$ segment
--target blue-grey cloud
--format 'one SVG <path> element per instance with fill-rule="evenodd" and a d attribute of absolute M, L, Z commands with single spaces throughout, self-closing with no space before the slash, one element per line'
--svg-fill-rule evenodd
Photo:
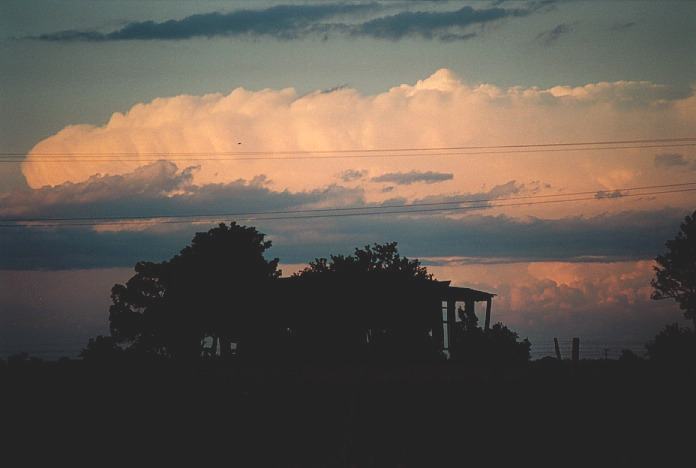
<path fill-rule="evenodd" d="M 187 213 L 206 214 L 226 212 L 282 210 L 322 202 L 330 202 L 338 206 L 361 199 L 363 192 L 358 188 L 352 189 L 334 185 L 321 189 L 303 192 L 273 191 L 266 187 L 267 183 L 265 176 L 261 175 L 249 181 L 240 179 L 232 182 L 199 186 L 191 184 L 195 166 L 179 171 L 175 164 L 169 161 L 160 161 L 139 168 L 131 173 L 120 175 L 92 176 L 86 181 L 78 183 L 67 182 L 61 185 L 31 190 L 22 190 L 0 194 L 0 219 L 5 221 L 14 219 L 44 217 L 58 218 L 88 216 L 92 217 L 147 216 L 161 215 L 168 216 L 180 216 Z"/>
<path fill-rule="evenodd" d="M 299 263 L 373 242 L 399 241 L 406 255 L 414 257 L 456 256 L 487 259 L 552 260 L 579 261 L 589 258 L 616 259 L 650 259 L 661 251 L 664 241 L 671 237 L 685 214 L 676 209 L 651 212 L 632 212 L 586 218 L 578 217 L 551 220 L 525 219 L 486 215 L 490 203 L 477 203 L 476 211 L 456 211 L 467 216 L 460 219 L 450 217 L 455 211 L 308 219 L 249 219 L 248 212 L 288 211 L 332 207 L 392 207 L 387 211 L 405 211 L 392 206 L 407 204 L 405 199 L 395 198 L 379 203 L 366 203 L 362 189 L 333 185 L 312 191 L 296 192 L 271 190 L 263 176 L 222 184 L 192 185 L 193 168 L 178 171 L 173 163 L 162 161 L 121 176 L 96 176 L 85 182 L 0 195 L 1 223 L 16 226 L 0 228 L 0 269 L 28 270 L 127 267 L 141 260 L 161 261 L 172 256 L 188 243 L 195 232 L 209 229 L 218 222 L 235 220 L 256 226 L 275 241 L 272 254 L 287 263 Z M 179 217 L 192 214 L 211 215 L 198 224 L 164 224 L 136 226 L 102 226 L 98 229 L 88 226 L 38 228 L 11 221 L 20 217 L 52 218 L 89 216 L 95 218 L 164 216 Z M 419 199 L 415 203 L 447 203 L 456 201 L 501 199 L 522 191 L 533 193 L 534 187 L 511 181 L 480 192 Z M 457 208 L 459 204 L 448 204 L 436 208 Z"/>
<path fill-rule="evenodd" d="M 651 259 L 663 250 L 665 240 L 672 238 L 677 227 L 687 213 L 673 208 L 649 212 L 630 212 L 592 217 L 573 217 L 551 220 L 540 219 L 520 220 L 505 216 L 471 215 L 461 219 L 452 219 L 439 214 L 423 215 L 388 215 L 306 220 L 272 220 L 240 221 L 244 224 L 255 225 L 275 242 L 271 254 L 286 263 L 303 263 L 318 257 L 349 252 L 356 246 L 374 242 L 398 241 L 404 254 L 414 257 L 460 256 L 488 261 L 497 258 L 503 261 L 587 261 L 593 259 L 607 261 Z M 15 269 L 19 270 L 127 267 L 141 260 L 160 261 L 171 257 L 190 241 L 193 233 L 214 227 L 215 221 L 208 224 L 168 226 L 164 229 L 150 229 L 138 231 L 99 232 L 86 227 L 42 229 L 24 227 L 0 229 L 0 269 Z"/>
<path fill-rule="evenodd" d="M 514 180 L 511 180 L 506 183 L 493 186 L 488 190 L 475 193 L 449 195 L 451 196 L 432 195 L 415 200 L 416 203 L 441 203 L 464 202 L 478 202 L 482 200 L 487 200 L 491 201 L 507 197 L 525 191 L 532 193 L 538 191 L 538 181 L 530 183 L 528 187 L 524 184 L 521 184 Z"/>
<path fill-rule="evenodd" d="M 120 29 L 108 32 L 74 29 L 42 34 L 31 38 L 39 40 L 65 42 L 72 41 L 95 42 L 133 40 L 180 40 L 201 37 L 271 37 L 283 40 L 291 40 L 314 36 L 326 39 L 331 35 L 343 35 L 393 40 L 414 37 L 447 41 L 467 40 L 477 35 L 469 28 L 513 17 L 522 17 L 543 9 L 545 2 L 529 4 L 527 8 L 505 8 L 494 6 L 486 8 L 474 8 L 467 6 L 454 10 L 414 11 L 407 10 L 385 15 L 385 11 L 395 7 L 374 3 L 338 3 L 278 5 L 263 9 L 246 9 L 223 13 L 216 12 L 191 15 L 182 19 L 159 22 L 151 21 L 137 21 L 128 23 Z"/>
<path fill-rule="evenodd" d="M 562 23 L 549 30 L 541 32 L 536 36 L 536 40 L 546 46 L 553 45 L 563 36 L 573 32 L 575 29 L 575 23 Z"/>
<path fill-rule="evenodd" d="M 339 179 L 345 182 L 349 182 L 358 180 L 362 179 L 367 176 L 368 171 L 366 170 L 349 169 L 342 172 L 338 175 Z"/>
<path fill-rule="evenodd" d="M 278 5 L 263 9 L 246 9 L 223 13 L 216 12 L 192 15 L 179 20 L 170 20 L 162 22 L 146 21 L 128 23 L 120 29 L 106 33 L 84 30 L 68 30 L 40 35 L 37 39 L 49 41 L 108 41 L 131 40 L 179 40 L 200 37 L 231 36 L 267 36 L 283 39 L 294 39 L 318 32 L 324 33 L 330 28 L 330 24 L 322 24 L 325 20 L 351 14 L 366 13 L 380 8 L 377 3 L 326 3 L 320 4 Z"/>
<path fill-rule="evenodd" d="M 691 163 L 681 154 L 677 153 L 664 153 L 655 155 L 654 159 L 654 163 L 655 167 L 660 168 L 668 168 L 686 166 Z"/>
<path fill-rule="evenodd" d="M 599 191 L 595 193 L 594 198 L 597 199 L 613 199 L 622 197 L 625 194 L 621 191 L 619 190 L 616 190 L 612 191 Z"/>
<path fill-rule="evenodd" d="M 472 32 L 462 33 L 461 29 L 476 25 L 481 25 L 506 18 L 524 16 L 530 14 L 532 10 L 526 9 L 508 9 L 497 7 L 477 9 L 466 6 L 454 11 L 406 11 L 369 20 L 352 29 L 352 35 L 366 36 L 383 39 L 398 40 L 407 37 L 419 37 L 427 39 L 438 39 L 447 41 L 468 39 L 473 37 L 477 34 Z"/>
<path fill-rule="evenodd" d="M 423 183 L 430 184 L 442 182 L 453 179 L 453 174 L 429 171 L 426 172 L 414 171 L 402 172 L 386 173 L 372 178 L 371 181 L 376 182 L 383 182 L 401 185 L 408 185 L 416 183 Z"/>
<path fill-rule="evenodd" d="M 612 31 L 624 31 L 632 28 L 638 23 L 630 21 L 632 22 L 617 22 L 613 23 L 610 29 Z"/>
<path fill-rule="evenodd" d="M 338 252 L 350 252 L 353 247 L 370 242 L 398 241 L 404 254 L 414 257 L 460 256 L 475 259 L 500 259 L 504 262 L 517 261 L 611 261 L 652 259 L 664 249 L 664 242 L 673 237 L 678 225 L 688 213 L 677 209 L 650 211 L 634 211 L 590 217 L 577 216 L 558 219 L 517 219 L 502 215 L 494 216 L 478 214 L 459 219 L 435 215 L 414 217 L 396 216 L 362 217 L 332 220 L 330 226 L 323 226 L 318 230 L 339 230 L 342 234 L 339 239 L 326 235 L 325 240 L 305 242 L 298 231 L 295 236 L 283 235 L 283 243 L 277 243 L 273 253 L 288 263 L 297 263 Z M 263 227 L 273 231 L 279 229 L 268 224 Z"/>

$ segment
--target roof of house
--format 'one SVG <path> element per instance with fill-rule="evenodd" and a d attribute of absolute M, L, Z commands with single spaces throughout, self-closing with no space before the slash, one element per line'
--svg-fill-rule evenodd
<path fill-rule="evenodd" d="M 450 286 L 451 281 L 439 281 L 439 283 L 444 283 L 446 286 L 446 298 L 464 302 L 468 300 L 479 301 L 487 301 L 496 295 L 496 294 L 464 287 Z"/>
<path fill-rule="evenodd" d="M 495 296 L 495 294 L 470 288 L 451 286 L 451 281 L 426 281 L 419 285 L 419 287 L 423 286 L 427 288 L 429 292 L 433 292 L 433 288 L 443 301 L 450 300 L 465 302 L 468 301 L 486 301 Z M 300 277 L 286 277 L 278 279 L 286 286 L 301 281 Z"/>

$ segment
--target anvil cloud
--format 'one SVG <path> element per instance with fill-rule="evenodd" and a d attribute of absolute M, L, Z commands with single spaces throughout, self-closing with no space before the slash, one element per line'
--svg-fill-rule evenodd
<path fill-rule="evenodd" d="M 173 161 L 180 169 L 196 165 L 191 177 L 198 186 L 265 176 L 272 190 L 307 191 L 338 183 L 364 189 L 367 201 L 378 202 L 394 197 L 412 200 L 434 195 L 443 196 L 475 191 L 516 180 L 527 185 L 535 181 L 551 190 L 613 190 L 672 178 L 663 164 L 655 171 L 655 150 L 632 150 L 600 152 L 445 155 L 429 152 L 413 158 L 322 158 L 323 154 L 303 154 L 301 160 L 294 159 L 293 151 L 500 145 L 681 136 L 696 128 L 696 96 L 682 95 L 667 86 L 646 82 L 623 81 L 547 88 L 502 88 L 486 84 L 469 84 L 444 68 L 412 85 L 404 84 L 375 95 L 366 95 L 347 87 L 301 95 L 291 88 L 252 91 L 238 87 L 227 94 L 185 95 L 158 99 L 135 105 L 127 113 L 114 113 L 105 125 L 72 125 L 36 144 L 21 167 L 30 188 L 82 182 L 97 174 L 122 175 L 160 159 Z M 436 184 L 400 184 L 386 192 L 380 178 L 388 174 L 447 174 Z M 229 160 L 240 151 L 247 155 L 242 160 Z M 68 163 L 52 163 L 51 157 Z"/>

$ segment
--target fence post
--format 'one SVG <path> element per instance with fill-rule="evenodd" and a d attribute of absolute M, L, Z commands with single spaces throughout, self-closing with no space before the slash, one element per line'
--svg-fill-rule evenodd
<path fill-rule="evenodd" d="M 554 340 L 555 352 L 557 360 L 561 361 L 562 359 L 559 346 L 558 339 L 554 337 Z"/>
<path fill-rule="evenodd" d="M 576 337 L 575 336 L 572 340 L 572 361 L 576 364 L 579 360 L 579 349 L 580 339 Z"/>

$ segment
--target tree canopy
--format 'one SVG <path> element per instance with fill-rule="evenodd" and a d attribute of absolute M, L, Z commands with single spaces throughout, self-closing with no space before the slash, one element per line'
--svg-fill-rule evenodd
<path fill-rule="evenodd" d="M 137 262 L 134 275 L 124 284 L 117 284 L 112 288 L 110 314 L 111 337 L 92 339 L 82 355 L 88 360 L 113 359 L 138 353 L 182 359 L 231 354 L 232 343 L 236 343 L 236 355 L 246 360 L 257 361 L 343 362 L 373 360 L 406 361 L 430 361 L 443 359 L 441 336 L 436 333 L 437 327 L 442 327 L 442 296 L 450 283 L 436 281 L 420 262 L 400 255 L 396 242 L 357 247 L 352 254 L 315 259 L 306 268 L 289 278 L 279 279 L 278 259 L 267 260 L 264 255 L 271 245 L 257 229 L 230 223 L 195 235 L 191 243 L 167 262 Z M 462 321 L 456 343 L 462 350 L 455 358 L 463 361 L 485 357 L 490 364 L 524 362 L 529 359 L 529 342 L 518 343 L 516 334 L 499 324 L 485 332 L 478 327 L 472 310 Z"/>
<path fill-rule="evenodd" d="M 355 248 L 353 255 L 332 255 L 329 261 L 325 258 L 319 258 L 310 262 L 309 266 L 296 275 L 304 278 L 316 275 L 326 275 L 333 274 L 361 276 L 380 274 L 394 278 L 417 280 L 432 280 L 432 275 L 428 273 L 426 268 L 422 266 L 418 260 L 412 260 L 399 254 L 396 241 L 391 243 L 367 245 L 363 248 Z"/>
<path fill-rule="evenodd" d="M 652 299 L 674 299 L 683 311 L 686 318 L 693 320 L 696 326 L 696 211 L 690 216 L 686 216 L 675 238 L 666 242 L 667 252 L 656 257 L 655 276 L 651 283 L 654 289 Z"/>
<path fill-rule="evenodd" d="M 293 329 L 293 339 L 296 351 L 305 359 L 314 357 L 322 359 L 349 360 L 374 358 L 396 360 L 436 359 L 438 352 L 429 331 L 434 323 L 427 310 L 439 310 L 439 304 L 432 304 L 428 288 L 436 283 L 419 261 L 400 255 L 396 242 L 357 247 L 351 255 L 332 255 L 329 259 L 317 258 L 293 278 L 297 298 L 295 302 L 297 314 Z"/>
<path fill-rule="evenodd" d="M 272 246 L 254 227 L 240 226 L 233 222 L 229 226 L 222 224 L 206 232 L 197 233 L 190 244 L 170 260 L 159 263 L 140 262 L 135 265 L 136 274 L 124 284 L 117 284 L 112 288 L 110 314 L 110 331 L 115 340 L 137 350 L 173 357 L 199 357 L 203 351 L 205 338 L 212 339 L 212 348 L 220 343 L 221 354 L 229 353 L 231 342 L 244 342 L 243 334 L 250 317 L 253 304 L 269 281 L 279 277 L 278 259 L 266 260 L 264 252 Z"/>

